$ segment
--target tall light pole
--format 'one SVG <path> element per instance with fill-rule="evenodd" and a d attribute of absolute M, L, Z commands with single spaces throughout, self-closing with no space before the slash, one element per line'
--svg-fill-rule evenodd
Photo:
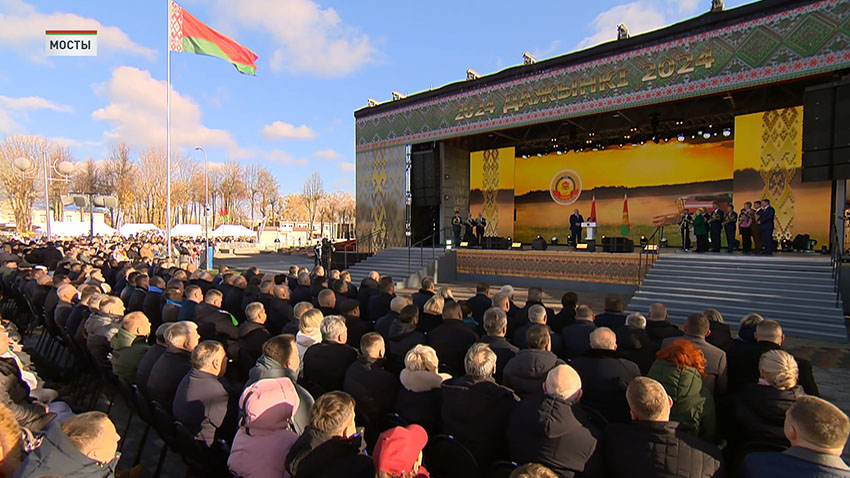
<path fill-rule="evenodd" d="M 46 234 L 48 238 L 52 235 L 51 224 L 51 220 L 49 212 L 49 184 L 53 181 L 59 181 L 68 182 L 74 170 L 75 166 L 72 162 L 58 158 L 52 161 L 48 160 L 46 151 L 42 151 L 42 168 L 44 188 L 43 193 L 45 208 Z M 31 173 L 35 173 L 37 169 L 37 164 L 34 160 L 24 157 L 20 157 L 13 161 L 14 166 L 23 174 Z M 55 172 L 57 176 L 53 176 Z"/>
<path fill-rule="evenodd" d="M 201 151 L 204 157 L 204 184 L 205 188 L 204 209 L 204 218 L 205 240 L 205 259 L 206 257 L 205 269 L 208 269 L 211 262 L 209 255 L 209 242 L 208 219 L 209 208 L 208 204 L 209 200 L 208 175 L 208 167 L 207 154 L 204 148 L 200 146 L 196 146 L 195 149 Z"/>

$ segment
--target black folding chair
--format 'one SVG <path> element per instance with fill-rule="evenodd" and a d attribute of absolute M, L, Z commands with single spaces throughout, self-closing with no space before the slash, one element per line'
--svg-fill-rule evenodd
<path fill-rule="evenodd" d="M 480 476 L 480 471 L 477 461 L 469 450 L 451 435 L 436 435 L 428 439 L 428 443 L 423 453 L 426 467 L 434 478 L 467 478 Z"/>

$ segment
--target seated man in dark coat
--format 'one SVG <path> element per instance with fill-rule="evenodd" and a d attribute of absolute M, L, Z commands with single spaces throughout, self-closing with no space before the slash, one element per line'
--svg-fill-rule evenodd
<path fill-rule="evenodd" d="M 285 285 L 276 285 L 271 290 L 271 296 L 267 299 L 268 303 L 263 302 L 266 307 L 267 321 L 266 325 L 272 335 L 277 335 L 281 333 L 286 324 L 294 319 L 294 311 L 293 307 L 290 303 L 290 293 L 289 288 Z"/>
<path fill-rule="evenodd" d="M 402 309 L 406 306 L 412 303 L 409 296 L 395 296 L 390 302 L 390 311 L 385 315 L 379 318 L 374 324 L 375 331 L 382 335 L 386 341 L 389 337 L 389 331 L 392 324 L 399 316 Z"/>
<path fill-rule="evenodd" d="M 210 447 L 216 438 L 231 439 L 235 429 L 235 407 L 229 407 L 230 396 L 219 380 L 226 371 L 227 359 L 223 346 L 217 341 L 205 341 L 198 344 L 192 353 L 192 370 L 183 377 L 176 390 L 173 405 L 173 417 L 175 421 L 180 421 L 196 439 Z M 228 417 L 228 410 L 232 411 Z"/>
<path fill-rule="evenodd" d="M 472 310 L 472 316 L 477 324 L 480 326 L 483 322 L 483 316 L 486 310 L 492 306 L 492 302 L 490 296 L 490 286 L 486 283 L 478 283 L 476 286 L 476 294 L 466 301 Z"/>
<path fill-rule="evenodd" d="M 166 283 L 161 277 L 157 276 L 150 277 L 150 283 L 142 305 L 142 310 L 148 318 L 153 328 L 157 329 L 162 322 L 162 309 L 165 302 L 164 293 Z"/>
<path fill-rule="evenodd" d="M 427 276 L 422 279 L 419 291 L 412 295 L 413 303 L 418 307 L 420 314 L 423 312 L 423 307 L 428 300 L 435 295 L 435 284 L 433 278 Z"/>
<path fill-rule="evenodd" d="M 354 299 L 347 298 L 342 300 L 338 307 L 340 314 L 345 318 L 348 335 L 348 345 L 353 347 L 358 346 L 363 335 L 373 330 L 373 324 L 367 320 L 361 317 L 361 312 L 359 302 Z"/>
<path fill-rule="evenodd" d="M 528 321 L 528 315 L 529 311 L 534 305 L 538 305 L 542 306 L 546 309 L 547 323 L 551 321 L 555 316 L 554 310 L 548 307 L 543 304 L 543 298 L 544 290 L 538 287 L 530 287 L 528 290 L 527 299 L 524 308 L 517 310 L 515 321 L 517 327 L 511 327 L 509 323 L 509 332 L 513 332 L 519 327 L 525 325 Z"/>
<path fill-rule="evenodd" d="M 366 333 L 361 339 L 360 348 L 360 355 L 356 361 L 348 367 L 344 380 L 343 389 L 355 399 L 358 413 L 367 418 L 367 423 L 375 427 L 379 426 L 382 418 L 393 410 L 399 386 L 398 375 L 390 372 L 383 368 L 385 349 L 383 337 L 374 332 Z M 368 426 L 366 432 L 370 437 L 370 441 L 377 438 L 376 430 L 369 431 Z"/>
<path fill-rule="evenodd" d="M 466 375 L 443 382 L 441 387 L 442 395 L 441 406 L 442 432 L 453 436 L 469 450 L 479 463 L 488 463 L 506 456 L 507 446 L 506 433 L 508 420 L 519 398 L 509 389 L 496 384 L 492 377 L 496 366 L 496 355 L 486 344 L 476 343 L 470 347 L 465 358 Z"/>
<path fill-rule="evenodd" d="M 321 323 L 322 342 L 310 346 L 304 354 L 303 361 L 303 386 L 315 397 L 331 391 L 342 390 L 346 371 L 350 365 L 357 360 L 357 350 L 346 345 L 347 335 L 345 321 L 342 317 L 333 315 L 324 318 Z"/>
<path fill-rule="evenodd" d="M 177 320 L 180 321 L 196 321 L 197 316 L 196 311 L 198 304 L 203 301 L 204 297 L 200 287 L 191 285 L 185 288 L 184 293 L 185 298 L 178 313 Z"/>
<path fill-rule="evenodd" d="M 617 346 L 620 356 L 637 364 L 643 376 L 647 373 L 655 359 L 656 352 L 652 347 L 650 339 L 645 329 L 647 322 L 645 317 L 639 313 L 629 314 L 626 320 L 626 326 L 620 329 L 617 333 Z"/>
<path fill-rule="evenodd" d="M 470 346 L 477 341 L 478 337 L 472 330 L 463 323 L 463 319 L 461 306 L 456 301 L 444 304 L 443 315 L 443 323 L 432 330 L 428 337 L 428 344 L 435 349 L 440 360 L 442 372 L 446 372 L 454 376 L 462 375 L 465 365 L 465 357 Z"/>
<path fill-rule="evenodd" d="M 298 274 L 297 284 L 290 295 L 290 303 L 294 306 L 300 302 L 305 302 L 312 303 L 312 296 L 310 284 L 310 276 L 308 272 L 303 271 Z"/>
<path fill-rule="evenodd" d="M 361 281 L 359 289 L 357 293 L 357 299 L 360 305 L 361 316 L 366 320 L 373 321 L 368 309 L 371 298 L 378 293 L 378 280 L 374 277 L 380 278 L 376 271 L 371 271 L 370 276 L 366 277 Z"/>
<path fill-rule="evenodd" d="M 380 278 L 378 285 L 378 292 L 369 298 L 368 311 L 370 320 L 376 321 L 390 312 L 390 303 L 395 296 L 395 285 L 391 276 L 385 276 Z"/>
<path fill-rule="evenodd" d="M 167 410 L 172 410 L 174 394 L 183 377 L 191 371 L 191 354 L 199 341 L 199 336 L 197 332 L 197 326 L 194 322 L 182 321 L 171 325 L 166 332 L 165 339 L 168 345 L 167 349 L 152 367 L 146 386 L 147 396 L 150 400 L 156 401 Z"/>
<path fill-rule="evenodd" d="M 660 350 L 663 339 L 670 337 L 677 337 L 683 335 L 683 332 L 676 326 L 668 321 L 667 307 L 661 303 L 653 303 L 650 307 L 645 329 L 651 341 L 652 347 L 656 352 Z"/>
<path fill-rule="evenodd" d="M 236 319 L 238 323 L 242 323 L 244 320 L 244 309 L 242 309 L 242 300 L 248 284 L 244 276 L 239 275 L 233 280 L 233 284 L 230 290 L 225 295 L 222 302 L 222 308 L 232 314 Z"/>
<path fill-rule="evenodd" d="M 198 331 L 202 340 L 216 340 L 222 343 L 229 354 L 231 358 L 235 358 L 231 349 L 239 337 L 239 330 L 233 322 L 229 313 L 220 309 L 222 302 L 223 296 L 221 292 L 215 289 L 210 289 L 206 294 L 202 303 L 197 305 L 195 314 L 196 316 L 195 321 L 198 325 Z"/>
<path fill-rule="evenodd" d="M 697 348 L 701 350 L 706 361 L 705 368 L 705 375 L 703 379 L 703 387 L 708 389 L 715 395 L 725 395 L 728 387 L 727 357 L 724 351 L 706 341 L 706 337 L 710 332 L 710 324 L 707 318 L 701 313 L 695 313 L 688 317 L 684 326 L 684 335 L 680 337 L 670 337 L 662 340 L 662 348 L 669 346 L 676 340 L 684 338 L 692 342 Z"/>
<path fill-rule="evenodd" d="M 561 477 L 583 476 L 588 477 L 601 477 L 601 462 L 597 448 L 599 432 L 590 422 L 578 402 L 581 395 L 581 381 L 577 373 L 569 365 L 561 364 L 550 371 L 546 376 L 544 388 L 545 392 L 524 400 L 515 407 L 511 416 L 507 433 L 510 446 L 510 459 L 519 463 L 535 462 L 547 466 Z"/>
<path fill-rule="evenodd" d="M 503 309 L 496 307 L 492 307 L 484 313 L 484 327 L 486 335 L 480 338 L 480 342 L 489 345 L 497 357 L 496 373 L 493 376 L 498 383 L 502 383 L 502 374 L 505 366 L 515 355 L 520 350 L 505 339 L 505 335 L 507 331 L 507 314 Z"/>
<path fill-rule="evenodd" d="M 530 327 L 536 324 L 545 326 L 549 329 L 551 349 L 552 353 L 561 356 L 563 351 L 563 343 L 559 333 L 555 333 L 547 324 L 547 316 L 545 307 L 539 304 L 535 304 L 530 307 L 528 311 L 527 318 L 528 322 L 514 332 L 512 343 L 520 349 L 528 348 L 525 338 L 527 332 Z"/>
<path fill-rule="evenodd" d="M 549 371 L 556 366 L 564 363 L 551 350 L 550 335 L 548 327 L 544 325 L 534 324 L 528 330 L 526 336 L 528 348 L 519 350 L 516 354 L 506 365 L 503 372 L 502 385 L 511 388 L 523 399 L 541 393 L 543 389 L 542 385 Z"/>
<path fill-rule="evenodd" d="M 239 337 L 236 342 L 238 362 L 241 373 L 246 377 L 250 369 L 262 354 L 262 348 L 264 343 L 271 338 L 271 335 L 265 326 L 266 320 L 266 313 L 263 305 L 259 302 L 252 302 L 246 307 L 245 311 L 246 321 L 241 324 L 238 328 Z"/>
<path fill-rule="evenodd" d="M 417 345 L 426 343 L 426 339 L 425 335 L 417 330 L 419 311 L 416 305 L 411 304 L 404 307 L 401 311 L 398 318 L 394 320 L 390 327 L 388 339 L 386 342 L 387 348 L 387 358 L 386 365 L 387 369 L 397 375 L 404 367 L 404 358 L 408 351 Z"/>
<path fill-rule="evenodd" d="M 850 430 L 850 420 L 839 408 L 824 400 L 811 396 L 805 396 L 798 398 L 788 411 L 786 417 L 785 434 L 792 446 L 781 453 L 751 453 L 745 458 L 740 476 L 750 478 L 850 478 L 850 468 L 841 458 Z"/>
<path fill-rule="evenodd" d="M 562 308 L 551 320 L 548 324 L 553 330 L 560 332 L 565 327 L 575 322 L 575 316 L 578 305 L 578 295 L 574 292 L 567 292 L 562 295 L 561 300 Z"/>
<path fill-rule="evenodd" d="M 597 327 L 607 327 L 616 333 L 621 328 L 624 326 L 627 314 L 623 313 L 624 308 L 622 298 L 618 295 L 611 294 L 605 297 L 604 312 L 596 315 L 594 322 Z"/>
<path fill-rule="evenodd" d="M 736 347 L 730 352 L 729 363 L 730 376 L 735 377 L 735 383 L 731 383 L 730 387 L 733 391 L 740 390 L 747 383 L 756 383 L 759 379 L 758 363 L 761 356 L 764 352 L 771 350 L 783 350 L 781 346 L 785 339 L 781 326 L 776 320 L 765 320 L 756 326 L 755 338 L 757 342 L 757 347 Z M 795 356 L 799 370 L 798 383 L 808 395 L 819 396 L 819 390 L 814 378 L 811 361 Z"/>
<path fill-rule="evenodd" d="M 65 331 L 68 317 L 70 316 L 74 306 L 73 302 L 76 298 L 78 291 L 72 284 L 62 284 L 57 290 L 58 303 L 54 309 L 53 322 L 60 331 Z"/>
<path fill-rule="evenodd" d="M 568 325 L 562 329 L 561 334 L 564 346 L 562 356 L 567 359 L 571 359 L 585 354 L 590 348 L 590 334 L 596 327 L 594 321 L 594 315 L 592 309 L 586 305 L 581 305 L 576 310 L 576 319 L 575 323 Z"/>
<path fill-rule="evenodd" d="M 127 312 L 142 311 L 144 302 L 150 283 L 150 279 L 147 273 L 141 273 L 136 276 L 135 287 L 129 298 L 127 305 Z"/>
<path fill-rule="evenodd" d="M 637 365 L 627 360 L 618 357 L 616 337 L 613 331 L 606 327 L 599 327 L 590 334 L 590 342 L 591 350 L 584 355 L 573 359 L 570 364 L 581 376 L 583 393 L 582 403 L 601 413 L 609 423 L 627 423 L 630 419 L 628 406 L 625 395 L 626 390 L 630 382 L 636 377 L 640 376 L 640 371 Z"/>
<path fill-rule="evenodd" d="M 633 422 L 626 424 L 609 424 L 604 432 L 606 476 L 613 478 L 630 478 L 636 476 L 651 478 L 688 477 L 725 477 L 721 453 L 716 447 L 680 430 L 678 423 L 669 421 L 672 401 L 661 384 L 651 378 L 637 377 L 629 385 L 626 395 Z"/>
<path fill-rule="evenodd" d="M 179 289 L 173 288 L 167 288 L 164 293 L 166 301 L 162 308 L 161 316 L 164 323 L 173 323 L 178 321 L 179 314 L 182 307 L 182 293 Z"/>
<path fill-rule="evenodd" d="M 355 400 L 346 392 L 337 391 L 326 394 L 318 398 L 311 408 L 310 417 L 310 425 L 292 446 L 285 460 L 286 470 L 294 477 L 336 478 L 340 477 L 363 478 L 375 478 L 375 473 L 372 459 L 364 453 L 365 444 L 361 435 L 357 432 L 355 424 Z"/>
<path fill-rule="evenodd" d="M 166 332 L 172 323 L 163 323 L 155 330 L 155 343 L 150 347 L 142 358 L 137 369 L 135 381 L 130 382 L 136 384 L 146 397 L 147 393 L 146 388 L 151 371 L 156 362 L 164 353 L 167 349 L 167 343 L 165 339 Z"/>

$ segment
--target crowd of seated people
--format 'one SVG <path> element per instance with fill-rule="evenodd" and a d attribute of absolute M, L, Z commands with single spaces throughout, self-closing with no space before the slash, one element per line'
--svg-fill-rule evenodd
<path fill-rule="evenodd" d="M 464 302 L 426 277 L 415 295 L 398 294 L 393 278 L 373 273 L 356 285 L 345 272 L 292 268 L 284 274 L 264 274 L 255 267 L 238 274 L 222 266 L 215 277 L 189 264 L 149 258 L 118 262 L 105 245 L 49 244 L 61 253 L 27 254 L 39 267 L 26 263 L 21 249 L 7 248 L 0 261 L 20 259 L 9 275 L 0 270 L 5 290 L 19 291 L 42 315 L 45 328 L 56 332 L 66 346 L 91 359 L 88 365 L 135 388 L 155 408 L 179 423 L 210 456 L 226 456 L 221 465 L 238 477 L 429 477 L 429 439 L 462 449 L 484 477 L 499 461 L 515 462 L 514 477 L 678 477 L 695 476 L 850 477 L 850 470 L 840 457 L 850 431 L 847 415 L 820 398 L 810 362 L 783 349 L 784 337 L 780 323 L 751 314 L 743 318 L 736 338 L 715 309 L 691 314 L 681 328 L 668 321 L 665 304 L 655 303 L 645 313 L 626 314 L 618 297 L 609 297 L 598 316 L 575 292 L 564 294 L 559 312 L 545 306 L 543 289 L 531 288 L 522 308 L 514 300 L 514 287 L 477 284 L 475 296 Z M 116 469 L 118 434 L 106 413 L 61 408 L 58 393 L 44 386 L 15 339 L 0 331 L 0 446 L 4 451 L 1 470 L 17 469 L 15 476 L 108 476 Z M 38 434 L 41 443 L 22 455 L 9 452 L 3 433 L 23 427 Z"/>

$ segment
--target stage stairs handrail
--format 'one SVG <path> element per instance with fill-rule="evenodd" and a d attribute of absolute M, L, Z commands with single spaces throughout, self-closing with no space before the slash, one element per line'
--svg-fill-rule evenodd
<path fill-rule="evenodd" d="M 412 262 L 413 255 L 412 252 L 414 248 L 419 248 L 419 266 L 417 269 L 424 267 L 424 249 L 429 240 L 431 244 L 431 261 L 436 260 L 436 247 L 438 244 L 442 244 L 439 239 L 442 233 L 451 229 L 451 226 L 449 226 L 433 232 L 427 236 L 413 243 L 408 246 L 408 277 L 413 273 Z"/>
<path fill-rule="evenodd" d="M 383 228 L 374 231 L 362 237 L 356 237 L 354 251 L 351 251 L 347 246 L 343 252 L 344 260 L 344 268 L 347 269 L 349 265 L 348 258 L 349 253 L 354 252 L 358 258 L 352 265 L 360 260 L 359 257 L 360 254 L 374 254 L 385 248 L 386 248 L 387 238 L 387 230 Z M 367 245 L 362 251 L 360 248 L 361 244 Z"/>
<path fill-rule="evenodd" d="M 832 275 L 834 282 L 835 304 L 838 308 L 841 299 L 840 290 L 840 279 L 842 266 L 841 265 L 844 260 L 844 253 L 840 233 L 838 229 L 838 223 L 840 219 L 836 218 L 831 227 L 831 259 Z"/>
<path fill-rule="evenodd" d="M 639 267 L 636 281 L 639 287 L 645 276 L 658 259 L 658 255 L 660 250 L 661 236 L 663 233 L 663 226 L 658 226 L 647 241 L 647 245 L 640 245 L 639 258 Z M 649 245 L 653 246 L 653 249 L 647 250 Z"/>

